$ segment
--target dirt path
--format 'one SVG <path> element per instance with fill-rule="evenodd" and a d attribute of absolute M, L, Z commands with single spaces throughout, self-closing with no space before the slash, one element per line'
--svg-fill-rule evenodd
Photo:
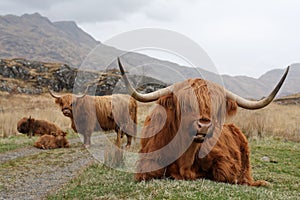
<path fill-rule="evenodd" d="M 21 157 L 24 157 L 37 154 L 45 151 L 46 150 L 39 149 L 32 146 L 28 146 L 28 147 L 21 148 L 11 151 L 6 152 L 4 153 L 0 153 L 0 164 L 4 163 L 11 160 Z M 79 138 L 76 138 L 74 139 L 69 140 L 70 145 L 71 144 L 74 144 L 80 142 Z"/>
<path fill-rule="evenodd" d="M 0 199 L 43 199 L 48 194 L 61 188 L 63 184 L 65 184 L 75 177 L 90 165 L 97 162 L 92 156 L 87 149 L 86 150 L 78 138 L 77 140 L 72 140 L 70 148 L 47 150 L 42 150 L 32 147 L 28 147 L 0 154 Z"/>

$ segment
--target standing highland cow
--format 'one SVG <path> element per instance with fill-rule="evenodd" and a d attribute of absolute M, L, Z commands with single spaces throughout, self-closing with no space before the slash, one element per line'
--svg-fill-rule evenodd
<path fill-rule="evenodd" d="M 238 96 L 216 84 L 199 78 L 191 79 L 178 83 L 152 93 L 144 94 L 138 93 L 130 84 L 126 76 L 119 58 L 118 63 L 126 85 L 130 94 L 137 100 L 143 102 L 147 102 L 156 101 L 157 104 L 145 121 L 144 127 L 142 131 L 141 146 L 135 179 L 138 181 L 168 177 L 176 179 L 184 179 L 193 180 L 199 178 L 206 178 L 216 181 L 234 184 L 243 184 L 253 186 L 267 185 L 265 181 L 254 181 L 251 174 L 248 143 L 242 132 L 235 126 L 231 124 L 223 124 L 227 116 L 231 116 L 235 114 L 238 106 L 247 109 L 259 109 L 268 105 L 273 99 L 282 85 L 287 75 L 289 68 L 288 68 L 278 84 L 271 94 L 267 97 L 259 101 L 250 101 Z"/>
<path fill-rule="evenodd" d="M 121 139 L 125 133 L 127 137 L 127 142 L 126 147 L 130 147 L 131 143 L 132 137 L 136 135 L 137 111 L 137 104 L 135 100 L 128 95 L 116 94 L 109 96 L 91 96 L 87 95 L 77 96 L 71 94 L 67 94 L 62 96 L 58 96 L 49 90 L 51 96 L 55 98 L 55 103 L 59 105 L 63 114 L 71 119 L 71 126 L 75 132 L 78 132 L 84 136 L 84 144 L 88 147 L 91 143 L 91 135 L 93 131 L 97 131 L 102 130 L 106 131 L 109 130 L 115 130 L 117 133 L 117 146 L 120 147 L 121 145 Z"/>

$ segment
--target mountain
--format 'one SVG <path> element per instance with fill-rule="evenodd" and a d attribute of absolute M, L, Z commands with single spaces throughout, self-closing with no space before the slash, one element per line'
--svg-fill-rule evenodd
<path fill-rule="evenodd" d="M 217 83 L 222 85 L 229 90 L 246 98 L 250 98 L 259 99 L 268 95 L 279 81 L 285 71 L 285 68 L 281 69 L 275 69 L 268 72 L 258 78 L 254 78 L 245 76 L 237 76 L 221 75 L 198 68 L 185 67 L 168 61 L 164 61 L 141 54 L 129 52 L 125 53 L 117 49 L 103 45 L 99 45 L 94 51 L 97 51 L 96 55 L 103 55 L 100 57 L 87 59 L 83 65 L 88 69 L 97 69 L 95 62 L 96 63 L 101 66 L 109 65 L 105 69 L 119 69 L 115 60 L 117 56 L 122 55 L 121 59 L 124 66 L 129 72 L 128 74 L 144 75 L 149 76 L 162 81 L 168 84 L 184 80 L 188 78 L 203 78 Z M 284 96 L 286 95 L 300 92 L 300 80 L 296 77 L 300 77 L 300 64 L 293 64 L 290 69 L 288 76 L 281 90 L 279 91 L 278 96 Z"/>
<path fill-rule="evenodd" d="M 11 58 L 18 57 L 49 62 L 62 62 L 72 66 L 79 66 L 85 57 L 99 42 L 94 39 L 78 27 L 75 22 L 56 22 L 52 23 L 48 18 L 44 17 L 37 13 L 33 14 L 25 14 L 19 17 L 12 15 L 0 16 L 0 58 Z"/>
<path fill-rule="evenodd" d="M 298 93 L 300 92 L 300 64 L 293 64 L 290 69 L 287 79 L 283 86 L 281 90 L 280 96 L 285 96 L 293 94 Z M 279 79 L 275 77 L 280 77 L 281 73 L 282 75 L 284 71 L 283 69 L 276 69 L 269 71 L 261 76 L 258 80 L 263 84 L 266 85 L 275 85 L 276 80 L 278 80 Z"/>
<path fill-rule="evenodd" d="M 201 77 L 224 85 L 228 89 L 246 98 L 260 98 L 269 94 L 284 72 L 284 69 L 274 69 L 264 74 L 258 79 L 245 76 L 237 76 L 221 75 L 198 68 L 191 68 L 178 65 L 178 64 L 153 58 L 142 54 L 131 52 L 125 52 L 110 46 L 107 46 L 96 40 L 77 26 L 75 22 L 67 21 L 52 22 L 47 18 L 37 13 L 32 14 L 25 14 L 21 16 L 8 15 L 0 16 L 0 58 L 25 58 L 29 60 L 48 62 L 63 63 L 73 68 L 78 68 L 79 70 L 95 70 L 99 71 L 106 70 L 110 70 L 117 67 L 115 60 L 117 56 L 121 56 L 122 61 L 129 75 L 145 75 L 164 82 L 170 84 L 189 78 Z M 300 66 L 296 64 L 292 66 L 286 82 L 280 92 L 280 96 L 296 93 L 300 91 L 300 86 L 298 77 L 300 77 Z M 141 79 L 140 82 L 145 81 L 145 79 Z M 92 50 L 93 54 L 89 54 Z"/>

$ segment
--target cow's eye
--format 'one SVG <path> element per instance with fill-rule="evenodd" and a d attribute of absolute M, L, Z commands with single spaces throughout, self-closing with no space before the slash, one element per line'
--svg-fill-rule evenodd
<path fill-rule="evenodd" d="M 73 107 L 73 104 L 71 102 L 70 107 Z"/>

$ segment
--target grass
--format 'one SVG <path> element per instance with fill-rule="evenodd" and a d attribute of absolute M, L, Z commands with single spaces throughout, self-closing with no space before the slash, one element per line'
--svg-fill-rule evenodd
<path fill-rule="evenodd" d="M 248 138 L 263 137 L 269 136 L 273 137 L 274 136 L 280 138 L 297 142 L 300 142 L 300 123 L 299 125 L 300 117 L 300 105 L 280 105 L 274 103 L 262 109 L 256 110 L 251 110 L 239 109 L 236 115 L 227 121 L 232 122 L 238 126 Z"/>
<path fill-rule="evenodd" d="M 298 125 L 300 120 L 300 105 L 294 105 L 286 106 L 282 105 L 272 104 L 263 109 L 255 111 L 251 111 L 240 109 L 235 117 L 229 120 L 241 128 L 248 138 L 251 146 L 251 162 L 253 169 L 253 175 L 256 180 L 260 179 L 269 181 L 272 185 L 270 188 L 258 188 L 212 182 L 208 180 L 186 181 L 162 180 L 156 180 L 138 183 L 133 181 L 133 174 L 110 169 L 102 164 L 95 164 L 88 168 L 86 170 L 55 194 L 48 196 L 48 199 L 299 199 L 300 187 L 300 125 Z M 37 96 L 33 96 L 16 94 L 12 95 L 4 92 L 0 92 L 0 153 L 32 145 L 36 139 L 36 136 L 30 139 L 24 135 L 18 134 L 16 128 L 17 121 L 25 116 L 31 116 L 34 118 L 47 120 L 56 124 L 69 132 L 70 128 L 70 120 L 63 115 L 51 96 L 47 94 Z M 36 155 L 18 159 L 2 165 L 4 171 L 10 169 L 11 173 L 24 165 L 29 166 L 35 163 L 33 160 L 43 160 L 43 158 L 49 158 L 55 165 L 59 165 L 60 155 L 64 155 L 73 149 L 60 149 Z M 139 125 L 142 126 L 144 118 L 153 104 L 139 104 L 138 113 L 139 111 Z M 270 158 L 271 162 L 265 162 L 260 159 L 265 156 Z M 76 134 L 69 134 L 68 138 L 78 137 Z M 115 139 L 115 134 L 111 139 Z"/>
<path fill-rule="evenodd" d="M 18 135 L 16 136 L 11 136 L 1 139 L 0 140 L 0 153 L 3 153 L 7 151 L 16 150 L 14 149 L 22 148 L 27 146 L 31 146 L 34 142 L 36 139 L 36 137 L 29 138 L 25 135 Z"/>
<path fill-rule="evenodd" d="M 55 180 L 63 179 L 61 175 L 55 175 L 55 173 L 67 173 L 73 170 L 77 166 L 72 165 L 76 160 L 81 159 L 85 156 L 89 156 L 87 149 L 83 148 L 82 143 L 75 143 L 69 148 L 63 149 L 41 150 L 39 153 L 26 156 L 19 157 L 0 164 L 0 191 L 7 191 L 14 192 L 14 189 L 19 187 L 23 184 L 31 184 L 31 187 L 40 187 L 34 184 L 42 184 L 35 179 L 44 179 L 42 188 L 50 184 L 46 182 L 56 183 Z M 21 196 L 17 198 L 22 198 Z"/>
<path fill-rule="evenodd" d="M 17 122 L 24 117 L 27 117 L 31 116 L 32 118 L 46 120 L 56 124 L 64 130 L 70 129 L 70 120 L 62 114 L 59 107 L 54 103 L 54 99 L 48 94 L 38 95 L 11 94 L 5 92 L 0 92 L 0 138 L 3 138 L 18 134 L 17 127 Z"/>
<path fill-rule="evenodd" d="M 163 180 L 155 180 L 147 182 L 135 182 L 133 179 L 133 174 L 118 171 L 107 167 L 102 164 L 96 164 L 85 170 L 82 174 L 65 186 L 56 194 L 48 196 L 49 200 L 56 199 L 298 199 L 300 191 L 300 147 L 298 143 L 278 140 L 271 138 L 260 140 L 253 140 L 250 142 L 252 151 L 251 159 L 254 177 L 256 180 L 261 179 L 269 181 L 272 187 L 264 188 L 260 188 L 220 183 L 207 180 L 185 181 Z M 262 156 L 267 156 L 271 158 L 271 162 L 266 162 L 261 160 Z"/>
<path fill-rule="evenodd" d="M 18 135 L 13 135 L 0 139 L 0 153 L 5 153 L 5 152 L 14 150 L 25 147 L 32 146 L 34 143 L 38 138 L 39 137 L 33 137 L 29 138 L 29 137 L 23 134 L 16 134 Z M 67 139 L 71 139 L 79 137 L 78 136 L 78 134 L 77 134 L 72 131 L 68 131 Z"/>

